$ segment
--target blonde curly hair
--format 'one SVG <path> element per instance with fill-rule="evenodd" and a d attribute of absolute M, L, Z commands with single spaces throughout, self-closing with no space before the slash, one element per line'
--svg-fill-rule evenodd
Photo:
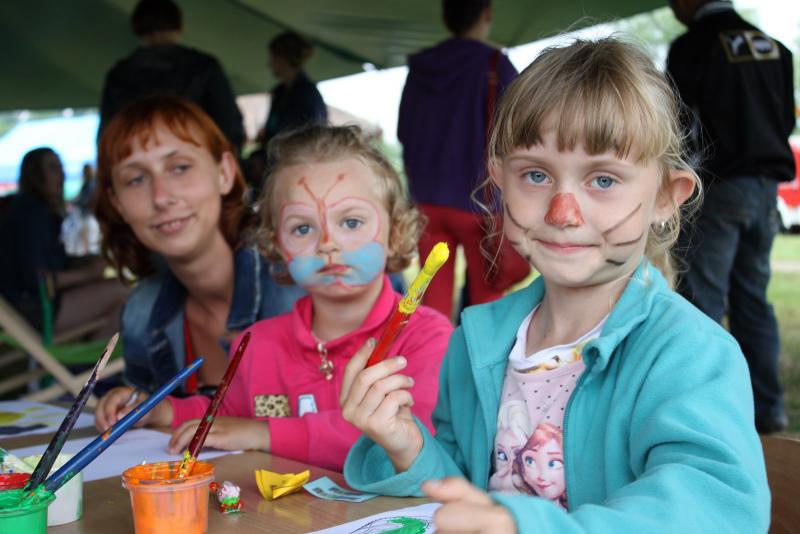
<path fill-rule="evenodd" d="M 277 174 L 284 168 L 298 164 L 321 163 L 350 158 L 359 159 L 372 170 L 379 184 L 390 219 L 389 246 L 393 252 L 386 262 L 386 272 L 400 272 L 408 266 L 417 253 L 417 243 L 424 227 L 424 218 L 409 198 L 405 185 L 400 176 L 385 156 L 368 142 L 359 127 L 354 125 L 339 126 L 321 125 L 313 125 L 281 134 L 272 139 L 268 146 L 268 173 L 258 205 L 260 222 L 256 234 L 258 245 L 265 257 L 272 261 L 273 277 L 280 283 L 289 284 L 293 283 L 279 250 L 277 236 L 278 212 L 273 202 Z"/>

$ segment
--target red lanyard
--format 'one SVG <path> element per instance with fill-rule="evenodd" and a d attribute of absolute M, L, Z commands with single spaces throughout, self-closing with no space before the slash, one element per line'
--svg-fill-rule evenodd
<path fill-rule="evenodd" d="M 188 317 L 184 310 L 183 333 L 184 333 L 185 353 L 185 365 L 190 365 L 195 359 L 194 351 L 192 345 Z M 196 393 L 198 388 L 198 384 L 197 373 L 193 373 L 186 379 L 185 390 L 187 394 L 192 395 Z"/>

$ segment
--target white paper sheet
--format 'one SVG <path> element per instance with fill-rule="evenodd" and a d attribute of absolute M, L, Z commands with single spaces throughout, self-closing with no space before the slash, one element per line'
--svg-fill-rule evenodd
<path fill-rule="evenodd" d="M 42 403 L 25 401 L 0 401 L 0 439 L 36 434 L 53 433 L 57 430 L 68 411 L 67 409 Z M 94 416 L 81 412 L 75 424 L 74 429 L 94 426 Z"/>
<path fill-rule="evenodd" d="M 172 455 L 166 450 L 171 435 L 148 429 L 131 429 L 125 433 L 103 452 L 83 470 L 84 476 L 84 481 L 88 481 L 112 477 L 119 477 L 125 469 L 144 462 L 149 463 L 167 461 L 180 460 L 182 455 Z M 75 454 L 96 438 L 94 437 L 68 440 L 65 444 L 62 452 Z M 9 451 L 19 457 L 42 453 L 47 445 L 42 445 L 16 449 Z M 232 452 L 203 448 L 198 459 L 203 460 L 224 455 Z M 234 454 L 243 452 L 235 450 Z"/>
<path fill-rule="evenodd" d="M 435 532 L 432 519 L 435 511 L 440 507 L 441 503 L 429 503 L 422 505 L 404 508 L 375 515 L 334 527 L 318 531 L 309 534 L 378 534 L 386 532 L 418 532 L 428 534 Z"/>

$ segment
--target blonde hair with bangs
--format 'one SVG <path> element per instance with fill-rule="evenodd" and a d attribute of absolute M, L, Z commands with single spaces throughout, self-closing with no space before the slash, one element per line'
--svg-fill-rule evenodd
<path fill-rule="evenodd" d="M 301 129 L 278 135 L 268 145 L 268 174 L 259 203 L 260 224 L 257 233 L 258 244 L 265 256 L 273 262 L 273 275 L 279 283 L 292 283 L 278 247 L 278 212 L 273 200 L 277 175 L 281 169 L 294 165 L 335 161 L 352 157 L 361 161 L 373 172 L 379 185 L 390 220 L 389 245 L 393 252 L 387 259 L 386 270 L 391 273 L 401 271 L 407 267 L 416 254 L 418 240 L 424 226 L 424 218 L 410 200 L 401 178 L 384 154 L 368 143 L 359 127 L 354 125 L 341 126 L 313 125 Z"/>
<path fill-rule="evenodd" d="M 673 283 L 675 270 L 669 251 L 679 235 L 681 218 L 695 212 L 701 195 L 699 178 L 684 157 L 682 135 L 678 118 L 679 103 L 670 83 L 664 74 L 657 70 L 651 59 L 637 47 L 621 40 L 609 37 L 596 40 L 576 40 L 568 45 L 545 49 L 508 88 L 497 110 L 487 149 L 487 160 L 491 166 L 515 149 L 540 143 L 543 130 L 554 127 L 558 151 L 572 151 L 580 142 L 589 154 L 596 155 L 612 149 L 620 159 L 634 158 L 638 162 L 659 161 L 660 171 L 659 195 L 670 194 L 669 172 L 673 170 L 689 171 L 695 181 L 695 194 L 682 206 L 674 206 L 673 214 L 661 227 L 650 226 L 644 255 Z M 482 188 L 488 184 L 495 196 L 500 194 L 488 177 Z M 488 200 L 488 206 L 498 205 Z"/>

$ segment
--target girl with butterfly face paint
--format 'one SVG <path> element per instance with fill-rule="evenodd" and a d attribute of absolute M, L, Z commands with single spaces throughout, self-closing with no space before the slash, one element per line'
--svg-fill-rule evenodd
<path fill-rule="evenodd" d="M 352 448 L 343 472 L 349 485 L 359 490 L 394 495 L 426 495 L 443 503 L 434 516 L 437 532 L 521 532 L 766 531 L 769 519 L 769 494 L 759 440 L 753 424 L 753 404 L 746 364 L 735 339 L 671 290 L 672 272 L 669 250 L 676 238 L 684 204 L 697 205 L 698 178 L 682 156 L 677 100 L 668 81 L 643 52 L 617 39 L 608 38 L 547 49 L 514 81 L 504 95 L 488 145 L 488 183 L 496 188 L 505 236 L 541 275 L 530 286 L 495 302 L 465 309 L 442 365 L 435 435 L 393 410 L 395 393 L 379 378 L 353 367 L 344 415 L 367 434 Z M 515 428 L 537 429 L 514 454 L 515 464 L 507 484 L 509 437 L 502 422 L 504 406 L 522 405 L 529 424 Z M 384 397 L 375 410 L 377 391 Z"/>

